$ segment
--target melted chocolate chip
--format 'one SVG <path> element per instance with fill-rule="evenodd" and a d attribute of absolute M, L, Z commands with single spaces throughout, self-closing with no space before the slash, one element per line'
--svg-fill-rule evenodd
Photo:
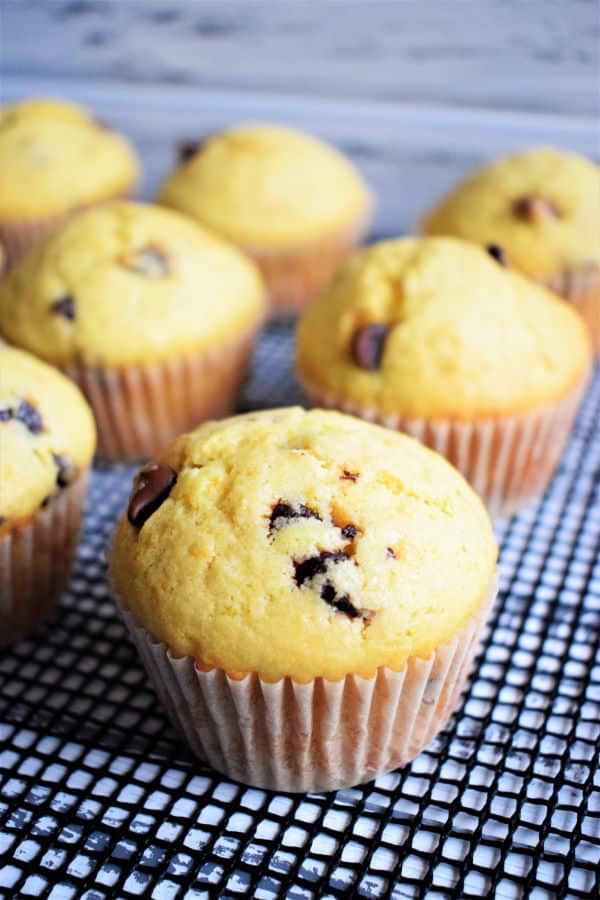
<path fill-rule="evenodd" d="M 27 401 L 22 399 L 14 414 L 16 419 L 24 424 L 32 434 L 36 435 L 41 433 L 43 429 L 43 420 L 37 408 Z"/>
<path fill-rule="evenodd" d="M 4 407 L 0 409 L 0 422 L 6 422 L 12 420 L 18 421 L 25 425 L 30 432 L 35 435 L 40 434 L 43 429 L 43 421 L 39 412 L 32 404 L 25 400 L 21 400 L 16 408 Z"/>
<path fill-rule="evenodd" d="M 70 295 L 65 295 L 65 296 L 55 301 L 50 308 L 52 313 L 60 315 L 70 321 L 75 320 L 75 315 L 74 298 Z"/>
<path fill-rule="evenodd" d="M 339 597 L 334 586 L 330 582 L 326 582 L 321 591 L 321 598 L 329 605 L 348 616 L 351 620 L 360 617 L 368 624 L 375 614 L 371 611 L 357 608 L 352 602 L 347 594 Z"/>
<path fill-rule="evenodd" d="M 349 480 L 353 482 L 357 481 L 359 477 L 359 473 L 350 471 L 344 469 L 343 473 L 340 480 Z"/>
<path fill-rule="evenodd" d="M 152 461 L 142 468 L 136 477 L 130 499 L 127 513 L 129 522 L 136 528 L 141 528 L 146 521 L 160 506 L 168 496 L 177 479 L 177 473 L 168 466 Z"/>
<path fill-rule="evenodd" d="M 63 489 L 72 483 L 77 473 L 77 469 L 73 462 L 65 457 L 53 453 L 53 460 L 57 468 L 56 483 L 58 488 Z"/>
<path fill-rule="evenodd" d="M 388 325 L 382 324 L 371 324 L 361 328 L 353 335 L 351 350 L 354 361 L 360 368 L 371 371 L 379 370 L 381 363 L 386 339 L 390 329 Z"/>
<path fill-rule="evenodd" d="M 550 198 L 540 195 L 533 194 L 521 197 L 515 200 L 512 206 L 513 213 L 519 218 L 526 221 L 532 222 L 547 218 L 556 218 L 560 216 L 561 212 L 557 205 Z"/>
<path fill-rule="evenodd" d="M 313 578 L 319 574 L 325 574 L 328 564 L 334 564 L 349 559 L 343 551 L 323 551 L 318 556 L 310 557 L 304 560 L 298 561 L 294 561 L 294 566 L 295 572 L 294 577 L 297 585 L 300 587 L 304 582 Z"/>
<path fill-rule="evenodd" d="M 329 605 L 353 619 L 359 617 L 361 613 L 352 603 L 347 595 L 343 595 L 342 597 L 338 597 L 334 586 L 328 581 L 323 587 L 321 591 L 321 598 Z"/>
<path fill-rule="evenodd" d="M 325 574 L 329 566 L 349 559 L 343 551 L 323 551 L 319 555 L 302 560 L 294 562 L 296 583 L 300 587 L 306 582 L 318 575 Z M 338 596 L 336 587 L 327 579 L 320 589 L 320 597 L 329 605 L 338 611 L 343 613 L 351 619 L 361 617 L 365 623 L 369 623 L 374 614 L 370 611 L 357 608 L 351 601 L 348 595 Z"/>
<path fill-rule="evenodd" d="M 386 553 L 387 557 L 396 559 L 396 554 L 393 548 L 391 547 L 387 547 Z"/>
<path fill-rule="evenodd" d="M 361 613 L 352 603 L 346 594 L 342 597 L 334 600 L 332 604 L 338 611 L 345 614 L 352 619 L 359 617 Z"/>
<path fill-rule="evenodd" d="M 148 245 L 126 256 L 122 261 L 125 266 L 138 274 L 153 278 L 162 278 L 169 274 L 170 271 L 169 260 L 165 252 L 156 246 Z"/>
<path fill-rule="evenodd" d="M 354 539 L 358 533 L 358 529 L 354 525 L 350 523 L 341 529 L 341 533 L 344 538 L 350 540 Z"/>
<path fill-rule="evenodd" d="M 508 266 L 508 263 L 506 255 L 503 249 L 500 245 L 494 244 L 489 244 L 486 248 L 489 255 L 498 262 L 501 266 L 506 267 Z"/>
<path fill-rule="evenodd" d="M 280 499 L 273 508 L 270 518 L 270 522 L 269 531 L 271 532 L 282 525 L 288 524 L 290 520 L 301 518 L 313 518 L 321 521 L 320 515 L 314 510 L 304 504 L 300 504 L 295 508 Z M 281 525 L 277 525 L 278 520 L 281 520 Z"/>

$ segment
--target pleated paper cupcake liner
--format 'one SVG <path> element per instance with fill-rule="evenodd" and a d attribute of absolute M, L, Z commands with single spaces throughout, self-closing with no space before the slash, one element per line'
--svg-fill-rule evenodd
<path fill-rule="evenodd" d="M 17 640 L 34 630 L 47 614 L 68 582 L 76 549 L 87 489 L 88 475 L 87 471 L 80 474 L 75 482 L 51 497 L 46 507 L 39 510 L 27 521 L 14 527 L 0 538 L 0 646 Z"/>
<path fill-rule="evenodd" d="M 275 317 L 285 317 L 298 312 L 307 306 L 323 289 L 346 257 L 359 245 L 369 229 L 372 218 L 372 210 L 369 206 L 369 211 L 357 222 L 334 234 L 312 241 L 308 241 L 291 248 L 276 249 L 255 247 L 242 248 L 257 264 L 266 283 L 271 314 Z"/>
<path fill-rule="evenodd" d="M 400 672 L 382 666 L 371 679 L 349 674 L 337 682 L 318 677 L 303 685 L 288 677 L 270 683 L 254 673 L 235 679 L 222 669 L 200 670 L 192 657 L 175 658 L 164 643 L 156 641 L 127 609 L 120 610 L 150 678 L 165 709 L 193 752 L 216 770 L 239 782 L 278 791 L 298 792 L 334 790 L 363 783 L 409 762 L 441 731 L 455 708 L 468 676 L 486 618 L 496 596 L 497 580 L 495 576 L 480 608 L 449 642 L 441 644 L 428 658 L 411 657 Z"/>
<path fill-rule="evenodd" d="M 66 218 L 77 213 L 98 205 L 116 200 L 132 198 L 133 193 L 133 187 L 131 191 L 121 192 L 111 197 L 98 201 L 98 204 L 87 204 L 76 207 L 57 215 L 20 220 L 0 220 L 0 244 L 4 248 L 5 254 L 4 269 L 0 271 L 6 272 L 38 241 L 55 229 Z"/>
<path fill-rule="evenodd" d="M 492 517 L 507 517 L 541 496 L 550 482 L 569 436 L 587 385 L 589 373 L 587 370 L 578 385 L 557 402 L 539 406 L 527 414 L 491 419 L 465 421 L 424 419 L 381 413 L 303 382 L 303 388 L 313 406 L 336 409 L 395 430 L 407 433 L 443 456 L 459 470 L 482 499 Z"/>
<path fill-rule="evenodd" d="M 5 259 L 4 272 L 8 271 L 37 241 L 53 230 L 64 217 L 62 215 L 17 222 L 0 221 L 0 243 L 3 247 L 5 252 Z"/>
<path fill-rule="evenodd" d="M 205 420 L 222 417 L 232 412 L 240 386 L 245 375 L 257 326 L 238 337 L 216 347 L 194 354 L 158 362 L 117 367 L 94 366 L 72 363 L 61 367 L 65 374 L 77 383 L 92 407 L 98 428 L 98 457 L 109 462 L 150 458 L 180 434 L 190 430 Z"/>
<path fill-rule="evenodd" d="M 566 270 L 546 282 L 546 286 L 573 304 L 585 320 L 591 333 L 594 350 L 596 354 L 600 354 L 600 265 L 592 263 L 580 267 Z"/>

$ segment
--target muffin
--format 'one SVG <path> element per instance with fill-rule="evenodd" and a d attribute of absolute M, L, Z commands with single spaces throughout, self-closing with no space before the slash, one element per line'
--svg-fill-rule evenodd
<path fill-rule="evenodd" d="M 297 332 L 297 368 L 302 385 L 314 404 L 339 409 L 408 432 L 447 457 L 467 477 L 494 515 L 507 515 L 544 492 L 563 449 L 587 381 L 591 357 L 589 336 L 579 313 L 555 295 L 500 264 L 493 256 L 475 245 L 449 238 L 407 238 L 379 243 L 355 255 L 337 275 L 331 285 L 303 316 Z"/>
<path fill-rule="evenodd" d="M 95 445 L 95 429 L 91 411 L 75 385 L 53 368 L 29 355 L 0 343 L 0 646 L 26 635 L 37 625 L 63 590 L 71 570 L 85 498 L 89 468 Z"/>
<path fill-rule="evenodd" d="M 513 156 L 485 167 L 455 189 L 423 222 L 423 231 L 430 235 L 449 235 L 486 245 L 496 245 L 503 253 L 508 265 L 551 288 L 578 308 L 591 330 L 596 351 L 600 351 L 600 167 L 582 157 L 548 148 L 537 148 Z"/>
<path fill-rule="evenodd" d="M 197 144 L 183 147 L 181 163 L 162 186 L 158 203 L 180 210 L 234 243 L 253 258 L 261 270 L 268 288 L 272 310 L 279 313 L 292 312 L 305 305 L 322 289 L 342 260 L 360 241 L 370 222 L 372 202 L 368 189 L 348 160 L 327 144 L 293 130 L 274 126 L 246 125 L 216 134 Z"/>
<path fill-rule="evenodd" d="M 8 340 L 59 366 L 80 386 L 94 410 L 99 432 L 99 454 L 107 461 L 147 457 L 178 435 L 204 420 L 230 412 L 247 365 L 253 338 L 263 317 L 264 289 L 258 270 L 242 254 L 185 217 L 161 208 L 122 202 L 97 207 L 68 220 L 34 247 L 0 284 L 0 328 Z"/>
<path fill-rule="evenodd" d="M 60 219 L 75 210 L 132 193 L 139 175 L 136 158 L 129 144 L 82 108 L 71 104 L 52 100 L 30 100 L 0 109 L 0 241 L 6 248 L 8 265 L 12 265 L 34 242 L 53 228 Z"/>
<path fill-rule="evenodd" d="M 291 408 L 250 414 L 206 425 L 181 438 L 137 475 L 127 511 L 116 528 L 111 555 L 111 576 L 130 632 L 160 698 L 195 753 L 227 776 L 256 786 L 289 791 L 329 790 L 367 781 L 410 760 L 442 729 L 460 696 L 495 589 L 496 547 L 487 513 L 465 481 L 443 459 L 407 437 L 338 413 Z"/>

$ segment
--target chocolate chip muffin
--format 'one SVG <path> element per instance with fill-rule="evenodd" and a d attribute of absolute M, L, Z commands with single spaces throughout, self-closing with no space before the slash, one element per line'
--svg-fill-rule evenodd
<path fill-rule="evenodd" d="M 423 230 L 428 235 L 451 235 L 485 245 L 494 245 L 502 249 L 506 263 L 554 290 L 577 307 L 591 330 L 596 351 L 600 351 L 600 167 L 580 156 L 548 148 L 535 148 L 484 167 L 454 189 L 424 221 Z"/>
<path fill-rule="evenodd" d="M 102 206 L 70 218 L 29 252 L 0 284 L 0 328 L 7 339 L 55 364 L 77 382 L 92 404 L 99 428 L 99 454 L 108 461 L 150 456 L 180 433 L 202 421 L 231 411 L 264 310 L 264 287 L 256 267 L 239 252 L 180 214 L 148 205 L 121 202 Z"/>
<path fill-rule="evenodd" d="M 66 215 L 76 210 L 133 193 L 138 176 L 138 163 L 132 148 L 122 137 L 97 120 L 83 108 L 66 102 L 51 100 L 30 100 L 0 109 L 0 242 L 5 244 L 9 266 L 34 242 L 49 231 Z"/>
<path fill-rule="evenodd" d="M 112 547 L 111 574 L 128 625 L 159 695 L 197 754 L 233 778 L 264 787 L 287 790 L 333 789 L 368 780 L 409 760 L 442 728 L 458 699 L 493 592 L 496 550 L 490 523 L 483 506 L 459 474 L 440 457 L 407 437 L 338 413 L 291 408 L 250 414 L 206 425 L 182 437 L 137 475 L 127 511 L 117 528 Z"/>
<path fill-rule="evenodd" d="M 243 125 L 211 136 L 200 142 L 183 146 L 180 162 L 161 189 L 157 202 L 182 211 L 237 245 L 255 260 L 265 278 L 273 312 L 291 312 L 306 305 L 327 282 L 341 261 L 359 242 L 370 223 L 372 200 L 366 185 L 347 159 L 327 144 L 291 129 L 270 125 Z"/>
<path fill-rule="evenodd" d="M 0 343 L 0 645 L 23 636 L 34 628 L 63 590 L 71 569 L 86 492 L 87 475 L 95 445 L 95 430 L 91 411 L 75 385 L 53 368 L 25 353 Z"/>
<path fill-rule="evenodd" d="M 304 314 L 297 332 L 297 368 L 307 394 L 316 405 L 337 408 L 412 434 L 447 457 L 468 478 L 494 515 L 507 515 L 542 494 L 559 459 L 586 384 L 591 361 L 590 340 L 581 316 L 567 303 L 502 264 L 497 252 L 489 253 L 475 245 L 451 238 L 410 238 L 379 243 L 355 255 L 337 275 L 329 288 Z"/>

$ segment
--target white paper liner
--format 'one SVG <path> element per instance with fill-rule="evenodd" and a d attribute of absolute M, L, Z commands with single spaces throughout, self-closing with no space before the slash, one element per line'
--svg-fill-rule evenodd
<path fill-rule="evenodd" d="M 122 615 L 150 678 L 173 723 L 199 758 L 236 781 L 272 790 L 296 792 L 334 790 L 362 783 L 409 762 L 433 739 L 449 719 L 463 690 L 486 618 L 497 594 L 497 579 L 495 575 L 480 608 L 450 642 L 442 644 L 428 658 L 411 657 L 399 673 L 382 666 L 371 679 L 350 675 L 336 682 L 319 677 L 304 685 L 286 677 L 271 684 L 255 673 L 236 680 L 220 669 L 200 671 L 192 657 L 175 658 L 164 643 L 155 641 L 128 610 L 121 606 Z"/>
<path fill-rule="evenodd" d="M 335 272 L 344 260 L 360 243 L 369 229 L 372 220 L 374 204 L 370 199 L 367 210 L 358 221 L 333 234 L 290 247 L 275 248 L 243 246 L 244 252 L 251 257 L 259 268 L 267 287 L 270 310 L 273 317 L 292 315 L 305 308 L 326 286 Z"/>
<path fill-rule="evenodd" d="M 537 407 L 529 413 L 495 419 L 474 420 L 469 422 L 415 418 L 394 414 L 382 414 L 303 382 L 303 387 L 313 406 L 337 409 L 389 428 L 407 433 L 448 459 L 463 475 L 482 499 L 492 517 L 503 517 L 511 515 L 543 494 L 560 459 L 586 388 L 589 374 L 588 370 L 574 389 L 558 401 Z"/>
<path fill-rule="evenodd" d="M 258 322 L 253 328 L 219 346 L 190 355 L 158 362 L 117 367 L 94 366 L 72 363 L 62 366 L 62 371 L 79 386 L 92 407 L 98 428 L 98 456 L 106 461 L 133 460 L 151 457 L 180 434 L 190 430 L 205 420 L 219 418 L 232 412 L 239 389 L 246 371 Z"/>
<path fill-rule="evenodd" d="M 593 346 L 595 353 L 600 353 L 600 265 L 596 263 L 588 263 L 571 269 L 567 269 L 543 283 L 552 290 L 574 305 L 586 322 L 591 333 Z"/>
<path fill-rule="evenodd" d="M 0 646 L 16 640 L 35 628 L 61 593 L 69 578 L 78 538 L 87 489 L 88 475 L 87 471 L 80 474 L 74 483 L 52 496 L 47 506 L 34 514 L 28 521 L 17 525 L 0 538 Z"/>

